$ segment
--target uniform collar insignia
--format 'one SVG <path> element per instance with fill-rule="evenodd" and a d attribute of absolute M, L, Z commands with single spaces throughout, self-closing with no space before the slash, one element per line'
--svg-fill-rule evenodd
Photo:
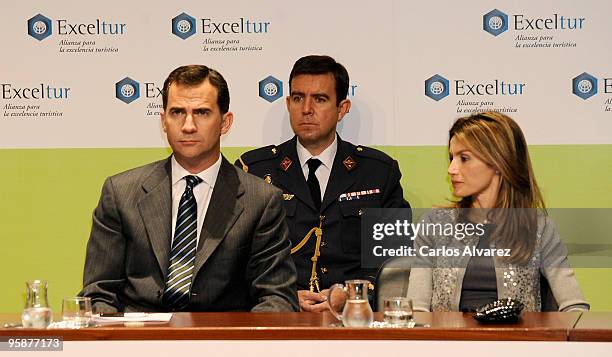
<path fill-rule="evenodd" d="M 281 162 L 280 164 L 280 168 L 284 171 L 287 171 L 292 164 L 292 160 L 288 157 L 286 155 Z"/>
<path fill-rule="evenodd" d="M 347 156 L 343 161 L 343 163 L 347 171 L 351 171 L 353 169 L 357 166 L 357 162 L 350 157 L 352 156 Z"/>

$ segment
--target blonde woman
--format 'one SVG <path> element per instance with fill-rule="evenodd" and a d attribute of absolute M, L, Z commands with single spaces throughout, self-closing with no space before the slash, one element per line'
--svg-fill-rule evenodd
<path fill-rule="evenodd" d="M 500 298 L 513 297 L 523 302 L 526 311 L 541 311 L 542 299 L 540 292 L 541 277 L 549 284 L 560 311 L 587 310 L 589 306 L 583 296 L 567 259 L 567 251 L 546 211 L 544 203 L 533 172 L 524 135 L 515 121 L 503 114 L 495 112 L 485 112 L 457 119 L 449 132 L 449 174 L 454 196 L 459 199 L 448 208 L 433 209 L 424 216 L 422 223 L 465 228 L 467 223 L 475 227 L 468 235 L 437 231 L 427 234 L 420 233 L 415 240 L 417 256 L 410 278 L 408 296 L 413 299 L 414 309 L 420 311 L 473 311 L 476 307 Z"/>

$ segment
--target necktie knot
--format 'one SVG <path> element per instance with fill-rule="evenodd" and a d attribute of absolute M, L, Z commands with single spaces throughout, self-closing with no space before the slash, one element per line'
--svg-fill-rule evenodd
<path fill-rule="evenodd" d="M 184 177 L 186 181 L 186 188 L 191 189 L 192 189 L 197 185 L 203 181 L 201 178 L 195 175 L 189 175 Z"/>
<path fill-rule="evenodd" d="M 322 163 L 319 159 L 313 158 L 312 158 L 307 161 L 307 162 L 309 169 L 309 175 L 314 174 L 315 172 Z"/>

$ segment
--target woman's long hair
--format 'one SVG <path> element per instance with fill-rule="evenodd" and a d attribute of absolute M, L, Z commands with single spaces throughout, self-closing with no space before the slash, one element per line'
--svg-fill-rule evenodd
<path fill-rule="evenodd" d="M 513 263 L 527 263 L 535 247 L 537 228 L 537 210 L 539 209 L 546 213 L 544 202 L 533 171 L 525 138 L 518 124 L 508 116 L 497 112 L 484 112 L 457 119 L 449 131 L 449 148 L 452 137 L 460 141 L 470 149 L 476 156 L 499 172 L 500 180 L 500 186 L 491 219 L 496 226 L 492 236 L 499 247 L 511 249 L 512 257 L 506 261 Z M 456 207 L 463 208 L 471 208 L 475 197 L 467 196 L 456 202 Z"/>

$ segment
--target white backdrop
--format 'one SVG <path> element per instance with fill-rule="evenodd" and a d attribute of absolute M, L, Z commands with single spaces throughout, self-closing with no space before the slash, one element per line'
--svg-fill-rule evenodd
<path fill-rule="evenodd" d="M 339 129 L 344 138 L 367 145 L 443 145 L 452 120 L 467 110 L 490 108 L 505 110 L 521 124 L 530 144 L 612 144 L 612 78 L 604 85 L 612 75 L 612 49 L 609 38 L 612 33 L 612 1 L 516 1 L 424 2 L 381 0 L 375 2 L 335 1 L 263 1 L 231 0 L 223 2 L 165 1 L 134 2 L 113 0 L 101 2 L 23 0 L 1 4 L 0 38 L 4 47 L 0 59 L 0 148 L 162 147 L 166 144 L 159 125 L 157 89 L 171 70 L 182 64 L 202 63 L 219 70 L 228 80 L 235 119 L 234 129 L 224 138 L 224 146 L 258 146 L 281 142 L 291 136 L 283 97 L 271 102 L 259 97 L 259 81 L 271 75 L 283 82 L 283 96 L 288 92 L 287 78 L 295 60 L 306 54 L 329 54 L 347 67 L 351 77 L 353 107 Z M 457 82 L 472 86 L 496 82 L 524 85 L 522 95 L 459 94 L 456 90 Z M 597 93 L 585 100 L 572 93 L 572 79 L 585 71 L 597 79 Z M 425 80 L 437 74 L 449 80 L 449 95 L 437 101 L 425 96 Z M 127 76 L 140 84 L 140 97 L 128 104 L 116 98 L 115 84 Z M 495 36 L 483 30 L 483 16 L 496 8 L 507 16 L 507 30 Z M 172 19 L 183 12 L 195 18 L 195 33 L 184 40 L 172 33 Z M 247 20 L 259 24 L 267 23 L 267 33 L 202 33 L 217 26 L 238 30 Z M 40 13 L 50 20 L 51 29 L 41 41 L 27 33 L 45 30 L 27 21 Z M 560 29 L 559 17 L 581 20 L 582 29 Z M 61 99 L 24 99 L 29 93 L 63 95 Z M 557 29 L 520 29 L 528 24 L 551 27 L 556 18 Z M 99 33 L 113 29 L 123 28 L 122 34 Z M 538 42 L 541 47 L 522 47 Z M 86 34 L 67 33 L 72 29 Z"/>

